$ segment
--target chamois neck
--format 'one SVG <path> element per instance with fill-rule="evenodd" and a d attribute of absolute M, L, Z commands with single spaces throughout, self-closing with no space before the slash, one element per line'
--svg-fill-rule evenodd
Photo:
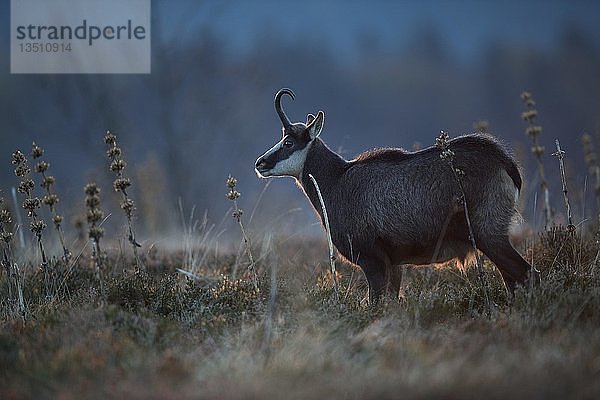
<path fill-rule="evenodd" d="M 309 176 L 312 175 L 316 180 L 325 202 L 326 207 L 332 207 L 328 203 L 329 194 L 336 186 L 350 164 L 336 153 L 327 147 L 324 142 L 317 138 L 311 145 L 305 161 L 300 183 L 306 195 L 322 219 L 322 209 L 315 186 Z"/>

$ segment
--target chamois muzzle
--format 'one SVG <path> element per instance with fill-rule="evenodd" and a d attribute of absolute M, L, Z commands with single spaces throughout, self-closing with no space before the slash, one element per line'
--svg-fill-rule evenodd
<path fill-rule="evenodd" d="M 269 170 L 273 169 L 273 165 L 272 165 L 266 161 L 263 157 L 261 157 L 256 161 L 255 165 L 255 169 L 257 173 L 260 177 L 266 177 Z"/>

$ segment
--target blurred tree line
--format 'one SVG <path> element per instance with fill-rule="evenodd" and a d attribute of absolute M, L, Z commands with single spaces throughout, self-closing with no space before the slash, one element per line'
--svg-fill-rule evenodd
<path fill-rule="evenodd" d="M 286 99 L 285 107 L 293 120 L 304 121 L 308 112 L 326 111 L 324 141 L 348 158 L 370 147 L 401 146 L 410 149 L 416 141 L 423 147 L 431 145 L 441 128 L 453 136 L 473 131 L 474 121 L 489 120 L 490 131 L 520 151 L 526 179 L 536 176 L 520 114 L 524 110 L 519 95 L 524 90 L 532 91 L 538 103 L 539 121 L 544 129 L 540 139 L 547 149 L 545 157 L 556 207 L 561 207 L 556 162 L 550 155 L 555 138 L 559 138 L 570 162 L 574 193 L 582 191 L 586 173 L 579 136 L 585 131 L 592 133 L 598 128 L 600 104 L 600 56 L 598 46 L 571 26 L 550 51 L 492 43 L 473 64 L 455 59 L 442 34 L 433 28 L 416 35 L 411 44 L 393 52 L 379 48 L 376 37 L 366 34 L 356 38 L 359 55 L 353 61 L 338 57 L 335 49 L 316 41 L 282 39 L 267 27 L 252 40 L 254 44 L 246 53 L 233 55 L 223 50 L 228 46 L 217 34 L 204 26 L 196 27 L 191 40 L 164 39 L 160 24 L 153 24 L 152 73 L 148 75 L 9 75 L 9 58 L 0 58 L 1 118 L 0 187 L 6 190 L 15 184 L 9 157 L 14 149 L 29 150 L 33 140 L 44 147 L 64 203 L 65 214 L 73 216 L 83 210 L 82 187 L 87 180 L 97 179 L 109 193 L 111 189 L 102 137 L 107 128 L 117 133 L 127 158 L 139 206 L 149 230 L 159 232 L 178 223 L 171 218 L 180 198 L 186 207 L 196 206 L 218 219 L 227 208 L 224 181 L 229 173 L 237 177 L 247 209 L 252 208 L 265 182 L 253 176 L 254 159 L 273 144 L 280 134 L 280 124 L 273 109 L 273 96 L 280 87 L 291 87 L 297 94 L 295 103 Z M 293 207 L 309 207 L 290 182 L 278 180 L 271 185 L 257 218 L 281 215 Z M 525 215 L 531 212 L 535 183 L 526 189 Z"/>

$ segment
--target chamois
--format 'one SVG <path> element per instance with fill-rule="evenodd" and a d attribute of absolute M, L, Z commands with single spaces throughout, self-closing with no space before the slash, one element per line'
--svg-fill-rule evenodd
<path fill-rule="evenodd" d="M 324 112 L 319 110 L 316 117 L 309 113 L 306 123 L 291 123 L 281 106 L 281 99 L 285 95 L 296 98 L 291 90 L 284 87 L 275 95 L 275 109 L 283 125 L 283 138 L 256 160 L 255 169 L 260 178 L 287 176 L 294 177 L 323 222 L 322 210 L 316 189 L 309 177 L 311 173 L 319 186 L 327 210 L 332 240 L 340 255 L 363 270 L 368 282 L 370 303 L 375 304 L 385 290 L 390 290 L 397 296 L 400 288 L 402 264 L 418 265 L 447 262 L 453 260 L 463 263 L 472 260 L 475 254 L 471 244 L 463 207 L 459 205 L 462 194 L 448 162 L 440 158 L 440 150 L 433 146 L 413 153 L 396 147 L 368 151 L 349 161 L 332 151 L 320 138 L 324 122 Z M 518 217 L 517 202 L 522 181 L 518 167 L 514 160 L 492 136 L 480 134 L 469 134 L 449 140 L 449 147 L 454 153 L 454 164 L 464 172 L 462 184 L 477 247 L 497 266 L 508 289 L 512 292 L 517 284 L 523 284 L 528 280 L 531 267 L 514 248 L 509 240 L 509 226 Z"/>

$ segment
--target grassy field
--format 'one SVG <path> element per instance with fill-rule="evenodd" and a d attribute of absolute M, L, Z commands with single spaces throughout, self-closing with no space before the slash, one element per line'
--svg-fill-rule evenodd
<path fill-rule="evenodd" d="M 597 241 L 571 235 L 558 228 L 537 237 L 527 251 L 543 274 L 541 284 L 530 291 L 520 291 L 509 305 L 499 274 L 490 263 L 485 265 L 495 309 L 488 317 L 475 270 L 407 268 L 400 300 L 389 298 L 375 310 L 364 305 L 366 285 L 361 272 L 349 266 L 339 266 L 340 293 L 336 294 L 328 268 L 326 241 L 273 241 L 273 245 L 254 250 L 257 260 L 258 290 L 242 264 L 237 267 L 235 254 L 210 255 L 196 272 L 198 280 L 191 279 L 175 271 L 185 263 L 185 252 L 157 251 L 142 256 L 145 269 L 136 271 L 134 260 L 116 252 L 107 254 L 101 285 L 88 256 L 81 256 L 71 270 L 55 265 L 53 295 L 47 296 L 43 273 L 33 266 L 28 269 L 23 286 L 27 309 L 25 317 L 8 310 L 6 277 L 0 281 L 3 311 L 0 333 L 0 398 L 154 398 L 158 399 L 325 398 L 597 398 L 600 394 L 600 283 L 596 258 Z"/>
<path fill-rule="evenodd" d="M 553 227 L 538 233 L 522 233 L 514 242 L 530 263 L 540 270 L 541 282 L 508 297 L 498 271 L 487 260 L 483 267 L 488 280 L 483 286 L 474 267 L 464 271 L 451 267 L 405 267 L 400 296 L 389 296 L 374 308 L 365 304 L 366 282 L 361 271 L 349 265 L 339 265 L 334 278 L 329 265 L 327 241 L 311 238 L 266 236 L 262 242 L 244 224 L 236 178 L 228 177 L 226 193 L 242 243 L 228 251 L 218 250 L 219 235 L 204 221 L 182 218 L 183 230 L 175 246 L 138 246 L 135 234 L 135 206 L 121 148 L 110 131 L 105 137 L 109 167 L 114 175 L 113 187 L 120 202 L 125 237 L 105 237 L 100 187 L 93 182 L 85 186 L 87 233 L 84 221 L 75 227 L 79 238 L 70 242 L 57 206 L 58 197 L 41 148 L 32 146 L 33 169 L 23 152 L 12 153 L 22 206 L 28 213 L 19 226 L 30 242 L 27 251 L 19 249 L 13 216 L 6 203 L 0 204 L 0 399 L 44 398 L 220 399 L 282 398 L 289 399 L 354 398 L 358 399 L 413 398 L 520 398 L 595 399 L 600 397 L 600 286 L 598 225 Z M 598 178 L 595 152 L 588 146 L 585 159 Z M 45 191 L 37 198 L 34 177 Z M 49 206 L 44 215 L 54 226 L 45 224 L 41 207 Z M 494 305 L 485 301 L 484 286 Z M 537 125 L 527 129 L 539 136 Z"/>

